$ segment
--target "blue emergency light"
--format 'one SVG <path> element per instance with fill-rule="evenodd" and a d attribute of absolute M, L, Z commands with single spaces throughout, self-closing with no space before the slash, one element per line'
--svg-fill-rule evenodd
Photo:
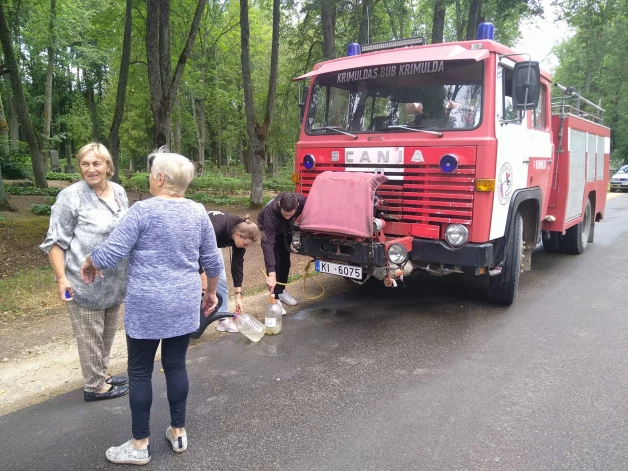
<path fill-rule="evenodd" d="M 316 164 L 314 156 L 310 154 L 306 154 L 303 158 L 303 165 L 306 170 L 310 170 L 314 168 Z"/>
<path fill-rule="evenodd" d="M 487 22 L 483 22 L 478 25 L 477 35 L 476 39 L 481 40 L 494 40 L 494 27 L 493 23 Z"/>
<path fill-rule="evenodd" d="M 446 173 L 451 173 L 455 171 L 458 167 L 458 160 L 456 156 L 452 154 L 445 154 L 440 160 L 439 165 L 441 170 Z"/>
<path fill-rule="evenodd" d="M 349 43 L 348 46 L 348 50 L 347 55 L 349 56 L 360 55 L 361 53 L 361 47 L 359 43 Z"/>

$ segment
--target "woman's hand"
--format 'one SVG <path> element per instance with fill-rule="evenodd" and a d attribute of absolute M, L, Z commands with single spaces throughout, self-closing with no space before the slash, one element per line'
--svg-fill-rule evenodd
<path fill-rule="evenodd" d="M 235 311 L 239 314 L 243 312 L 244 308 L 244 304 L 242 299 L 242 295 L 239 293 L 237 293 L 236 296 L 236 307 Z"/>
<path fill-rule="evenodd" d="M 201 307 L 205 309 L 204 312 L 205 317 L 209 316 L 216 307 L 218 303 L 218 299 L 215 292 L 206 291 L 203 295 L 202 303 Z"/>
<path fill-rule="evenodd" d="M 73 289 L 69 281 L 66 277 L 62 277 L 57 280 L 57 293 L 60 299 L 65 302 L 71 301 L 73 299 L 74 295 Z M 69 299 L 66 295 L 66 290 L 70 295 Z"/>
<path fill-rule="evenodd" d="M 84 282 L 88 285 L 94 281 L 97 277 L 104 278 L 101 270 L 97 269 L 92 262 L 89 254 L 86 259 L 81 266 L 80 271 L 80 275 Z"/>

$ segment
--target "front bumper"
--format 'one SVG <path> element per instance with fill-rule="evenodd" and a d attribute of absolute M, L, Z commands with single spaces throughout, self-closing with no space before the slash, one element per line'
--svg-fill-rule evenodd
<path fill-rule="evenodd" d="M 412 241 L 412 247 L 411 260 L 418 262 L 438 263 L 463 267 L 487 267 L 492 265 L 493 259 L 493 243 L 472 244 L 468 244 L 462 247 L 455 249 L 446 244 L 445 242 L 436 240 L 416 239 Z"/>
<path fill-rule="evenodd" d="M 310 256 L 320 260 L 336 261 L 340 261 L 353 264 L 375 266 L 386 266 L 386 257 L 384 244 L 379 243 L 361 242 L 334 238 L 330 236 L 318 236 L 301 232 L 301 245 L 300 254 Z"/>
<path fill-rule="evenodd" d="M 319 236 L 301 232 L 301 254 L 309 256 L 320 260 L 337 261 L 353 264 L 380 267 L 385 267 L 387 263 L 384 243 L 377 243 L 361 242 L 334 238 L 330 236 Z M 412 248 L 409 259 L 415 262 L 436 263 L 464 267 L 471 267 L 475 268 L 493 266 L 493 243 L 469 244 L 457 249 L 453 249 L 443 241 L 422 239 L 413 239 Z"/>

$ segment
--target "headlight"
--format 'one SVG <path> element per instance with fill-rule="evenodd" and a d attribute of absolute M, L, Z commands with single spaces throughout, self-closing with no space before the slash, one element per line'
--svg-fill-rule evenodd
<path fill-rule="evenodd" d="M 448 244 L 455 248 L 460 247 L 465 244 L 468 240 L 469 235 L 468 230 L 464 225 L 458 224 L 450 224 L 445 231 L 445 238 Z"/>
<path fill-rule="evenodd" d="M 300 234 L 296 233 L 294 233 L 292 237 L 292 246 L 298 251 L 302 250 L 301 249 L 301 243 Z"/>
<path fill-rule="evenodd" d="M 388 260 L 393 264 L 400 266 L 404 264 L 408 259 L 408 252 L 406 248 L 402 245 L 398 243 L 394 243 L 389 246 L 387 254 Z"/>

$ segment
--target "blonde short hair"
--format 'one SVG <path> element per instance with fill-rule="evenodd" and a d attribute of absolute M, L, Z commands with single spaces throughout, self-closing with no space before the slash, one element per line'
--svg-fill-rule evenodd
<path fill-rule="evenodd" d="M 110 178 L 115 174 L 115 168 L 111 156 L 107 148 L 102 144 L 94 142 L 82 146 L 76 155 L 78 166 L 80 169 L 81 161 L 90 151 L 93 152 L 98 159 L 107 166 L 106 177 Z"/>
<path fill-rule="evenodd" d="M 149 155 L 149 162 L 152 162 L 150 172 L 156 180 L 159 174 L 163 175 L 165 179 L 164 188 L 168 194 L 179 196 L 184 196 L 185 192 L 195 173 L 195 168 L 192 162 L 184 156 L 175 153 L 163 152 L 159 151 Z"/>

